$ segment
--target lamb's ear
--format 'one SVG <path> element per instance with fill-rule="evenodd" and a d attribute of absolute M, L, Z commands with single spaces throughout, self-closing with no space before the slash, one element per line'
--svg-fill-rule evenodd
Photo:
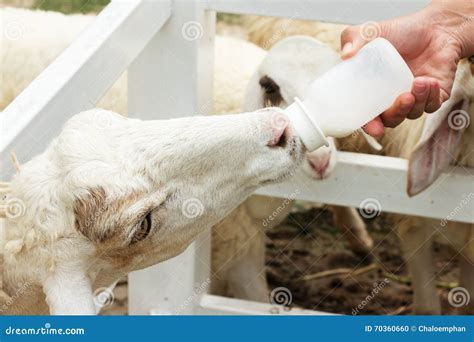
<path fill-rule="evenodd" d="M 102 224 L 104 219 L 103 216 L 108 211 L 109 207 L 105 190 L 101 186 L 93 189 L 89 189 L 85 194 L 76 198 L 74 203 L 75 225 L 76 229 L 90 240 L 96 242 L 103 242 L 107 236 L 107 225 Z"/>
<path fill-rule="evenodd" d="M 259 83 L 264 92 L 264 98 L 263 102 L 266 107 L 278 107 L 283 101 L 283 97 L 282 97 L 279 85 L 270 77 L 266 75 L 260 78 Z"/>
<path fill-rule="evenodd" d="M 464 120 L 468 120 L 466 114 L 471 101 L 463 96 L 461 99 L 453 100 L 448 100 L 437 112 L 427 115 L 421 138 L 410 156 L 407 179 L 407 192 L 409 196 L 413 196 L 424 190 L 432 184 L 452 161 L 455 156 L 466 125 L 458 124 Z"/>

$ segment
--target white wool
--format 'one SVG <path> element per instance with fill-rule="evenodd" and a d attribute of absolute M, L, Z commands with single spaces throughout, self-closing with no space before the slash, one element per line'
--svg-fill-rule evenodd
<path fill-rule="evenodd" d="M 347 25 L 327 23 L 321 22 L 270 17 L 247 16 L 245 20 L 244 25 L 248 33 L 249 41 L 265 49 L 269 49 L 278 42 L 289 36 L 304 35 L 312 37 L 330 46 L 336 51 L 340 51 L 340 34 Z"/>
<path fill-rule="evenodd" d="M 22 9 L 4 8 L 0 10 L 0 18 L 5 29 L 20 28 L 19 39 L 7 39 L 5 35 L 0 35 L 1 80 L 0 85 L 0 111 L 4 109 L 21 91 L 53 61 L 95 17 L 91 15 L 66 15 L 56 12 L 34 11 Z M 216 36 L 215 41 L 214 90 L 214 113 L 219 114 L 237 112 L 242 110 L 241 106 L 248 79 L 266 54 L 262 49 L 250 43 L 235 38 Z M 99 102 L 98 107 L 127 115 L 127 79 L 126 71 Z"/>
<path fill-rule="evenodd" d="M 214 86 L 214 114 L 220 114 L 234 112 L 241 112 L 246 88 L 250 78 L 266 54 L 265 51 L 255 45 L 235 38 L 216 36 L 215 47 Z"/>
<path fill-rule="evenodd" d="M 0 108 L 4 108 L 48 65 L 63 51 L 84 27 L 92 20 L 94 16 L 65 16 L 59 13 L 10 9 L 1 9 L 1 13 L 5 23 L 18 23 L 25 30 L 21 40 L 7 40 L 3 42 L 5 49 L 2 49 L 2 61 L 3 75 L 8 81 L 1 84 Z M 64 237 L 64 225 L 58 222 L 54 230 L 44 227 L 45 222 L 61 218 L 64 208 L 53 205 L 42 209 L 44 202 L 65 203 L 71 200 L 53 191 L 40 192 L 26 184 L 30 188 L 22 188 L 22 183 L 17 183 L 13 192 L 16 196 L 20 196 L 27 201 L 28 213 L 35 213 L 24 220 L 34 220 L 39 226 L 34 229 L 8 230 L 9 234 L 4 251 L 8 256 L 8 265 L 17 265 L 18 272 L 13 273 L 10 266 L 6 279 L 7 284 L 15 284 L 26 279 L 34 283 L 44 278 L 44 273 L 55 274 L 58 270 L 55 255 L 63 253 L 61 248 L 55 246 L 55 241 Z M 248 79 L 265 54 L 263 50 L 249 43 L 235 39 L 216 36 L 214 94 L 215 101 L 214 112 L 221 114 L 227 112 L 240 112 Z M 126 74 L 124 74 L 102 99 L 99 105 L 126 115 Z M 44 177 L 54 176 L 53 170 L 40 170 L 45 165 L 38 161 L 36 168 Z M 275 162 L 249 163 L 254 172 L 263 166 L 267 168 Z M 33 262 L 25 263 L 22 255 L 29 252 L 37 254 Z M 226 207 L 222 203 L 224 193 L 220 192 L 219 211 Z M 213 176 L 214 182 L 226 173 L 220 168 L 220 176 Z M 12 311 L 26 312 L 21 304 Z M 21 172 L 28 174 L 32 169 L 27 167 Z M 28 273 L 31 265 L 37 272 Z M 37 308 L 37 313 L 46 308 L 42 306 Z M 102 183 L 101 185 L 115 186 L 113 182 L 109 184 Z M 209 190 L 207 196 L 215 197 Z M 202 184 L 199 188 L 203 190 L 207 187 Z M 48 304 L 55 307 L 54 300 Z M 235 199 L 239 197 L 233 189 Z M 254 133 L 247 130 L 249 137 Z M 81 157 L 81 151 L 74 155 Z M 73 267 L 81 269 L 80 264 Z M 62 288 L 53 290 L 61 292 Z M 52 289 L 57 282 L 53 281 Z M 54 36 L 53 32 L 61 32 Z M 234 130 L 227 129 L 226 133 Z M 16 256 L 21 257 L 17 262 Z M 88 292 L 84 292 L 85 299 Z M 188 190 L 193 191 L 194 186 Z M 8 287 L 11 291 L 13 286 Z"/>
<path fill-rule="evenodd" d="M 97 108 L 74 116 L 66 124 L 58 137 L 53 140 L 44 153 L 23 164 L 21 172 L 15 175 L 11 183 L 11 198 L 23 204 L 23 212 L 7 218 L 6 241 L 4 252 L 4 283 L 6 292 L 13 296 L 20 284 L 28 283 L 32 285 L 28 293 L 7 309 L 9 313 L 45 313 L 44 306 L 31 305 L 28 312 L 22 306 L 35 299 L 42 304 L 41 289 L 45 291 L 47 303 L 52 314 L 93 314 L 92 290 L 109 285 L 131 271 L 150 266 L 173 257 L 182 252 L 203 231 L 221 220 L 260 186 L 282 180 L 303 160 L 303 147 L 296 137 L 290 136 L 286 147 L 274 148 L 268 145 L 276 133 L 271 123 L 274 116 L 282 113 L 276 108 L 240 115 L 212 116 L 195 116 L 171 120 L 139 121 Z M 132 239 L 143 226 L 143 219 L 152 214 L 151 229 L 138 243 Z M 96 123 L 98 115 L 107 115 L 112 128 L 106 129 Z M 199 209 L 197 216 L 189 203 Z"/>

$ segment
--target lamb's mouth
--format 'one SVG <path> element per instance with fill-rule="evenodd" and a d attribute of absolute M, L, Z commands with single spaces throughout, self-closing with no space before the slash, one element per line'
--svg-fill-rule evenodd
<path fill-rule="evenodd" d="M 305 159 L 306 149 L 302 142 L 300 138 L 296 136 L 292 136 L 292 137 L 288 139 L 285 149 L 288 154 L 289 158 L 288 162 L 287 167 L 283 167 L 284 171 L 277 176 L 269 179 L 267 179 L 260 183 L 261 186 L 263 186 L 281 182 L 289 178 L 294 175 L 301 165 Z"/>
<path fill-rule="evenodd" d="M 294 160 L 297 164 L 301 164 L 303 162 L 306 150 L 306 149 L 300 138 L 296 136 L 292 136 L 292 137 L 288 139 L 288 143 L 289 154 Z"/>

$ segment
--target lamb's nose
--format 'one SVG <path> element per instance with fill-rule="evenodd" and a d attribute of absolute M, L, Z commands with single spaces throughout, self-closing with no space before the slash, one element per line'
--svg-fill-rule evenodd
<path fill-rule="evenodd" d="M 286 146 L 289 133 L 289 120 L 284 114 L 280 113 L 276 113 L 272 115 L 270 123 L 272 132 L 272 138 L 268 141 L 267 145 L 270 147 L 284 147 Z"/>

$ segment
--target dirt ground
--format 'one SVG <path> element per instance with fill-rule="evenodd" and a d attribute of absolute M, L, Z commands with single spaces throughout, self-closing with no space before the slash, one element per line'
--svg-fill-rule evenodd
<path fill-rule="evenodd" d="M 404 263 L 397 234 L 393 231 L 384 214 L 367 222 L 369 232 L 374 240 L 374 251 L 371 258 L 362 259 L 350 252 L 342 232 L 334 227 L 330 213 L 323 209 L 312 209 L 307 211 L 294 213 L 281 225 L 268 233 L 267 254 L 267 277 L 271 288 L 283 286 L 291 291 L 293 298 L 293 305 L 305 308 L 335 313 L 367 315 L 411 314 L 412 295 L 407 268 Z M 439 284 L 452 283 L 457 280 L 458 271 L 453 253 L 447 245 L 435 244 L 435 262 Z M 319 272 L 344 268 L 357 271 L 362 268 L 371 269 L 371 265 L 380 267 L 361 274 L 353 271 L 349 274 L 334 275 L 316 279 L 301 279 Z M 447 302 L 448 289 L 439 289 L 442 300 L 443 314 L 454 314 L 453 309 Z M 374 289 L 378 289 L 371 299 L 367 300 L 367 296 L 373 294 Z M 362 302 L 366 304 L 360 309 L 356 309 Z"/>
<path fill-rule="evenodd" d="M 369 233 L 374 240 L 374 251 L 371 258 L 362 259 L 351 252 L 341 231 L 334 227 L 330 212 L 322 208 L 314 208 L 303 211 L 296 211 L 290 215 L 284 223 L 268 232 L 266 264 L 267 264 L 267 278 L 271 289 L 284 287 L 291 291 L 292 299 L 291 306 L 334 313 L 366 315 L 412 314 L 412 290 L 409 284 L 410 278 L 403 260 L 397 235 L 391 228 L 385 215 L 367 221 Z M 435 264 L 440 285 L 453 283 L 457 281 L 458 270 L 453 253 L 448 246 L 435 243 L 434 247 L 435 253 Z M 103 309 L 102 315 L 127 315 L 127 282 L 123 279 L 114 291 L 114 302 Z M 352 271 L 348 274 L 337 274 L 316 279 L 301 279 L 319 272 L 337 269 L 348 269 Z M 448 289 L 440 287 L 439 292 L 442 300 L 443 314 L 454 314 L 454 309 L 447 302 Z M 357 274 L 360 269 L 370 269 L 363 273 Z M 362 308 L 357 308 L 362 303 Z"/>

